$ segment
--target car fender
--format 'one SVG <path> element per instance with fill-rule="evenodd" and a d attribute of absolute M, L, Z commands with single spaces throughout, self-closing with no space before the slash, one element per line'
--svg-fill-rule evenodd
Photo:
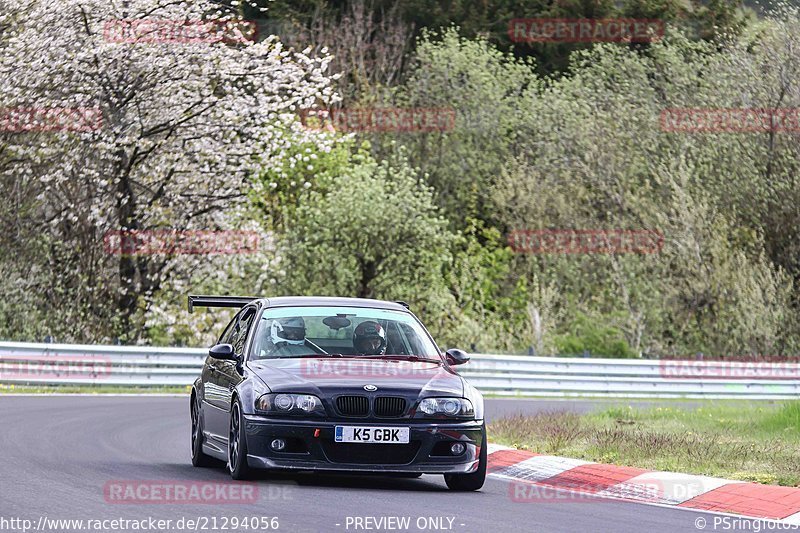
<path fill-rule="evenodd" d="M 202 402 L 204 395 L 204 390 L 203 388 L 202 377 L 197 377 L 192 386 L 192 393 L 194 393 L 190 395 L 190 403 L 192 395 L 197 395 Z"/>
<path fill-rule="evenodd" d="M 464 384 L 464 397 L 468 399 L 472 402 L 475 413 L 475 419 L 480 421 L 484 419 L 484 399 L 482 394 L 478 390 L 462 377 L 462 380 Z"/>
<path fill-rule="evenodd" d="M 240 399 L 243 414 L 247 415 L 251 415 L 255 414 L 255 401 L 262 395 L 271 392 L 270 388 L 253 372 L 247 371 L 244 378 L 235 388 L 235 396 Z"/>

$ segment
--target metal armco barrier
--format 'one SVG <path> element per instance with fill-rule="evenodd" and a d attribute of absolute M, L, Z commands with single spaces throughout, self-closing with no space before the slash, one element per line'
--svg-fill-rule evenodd
<path fill-rule="evenodd" d="M 473 354 L 470 362 L 458 368 L 459 372 L 484 393 L 511 396 L 581 397 L 800 399 L 800 363 L 755 363 L 751 362 L 602 359 Z M 189 386 L 199 374 L 207 353 L 206 349 L 20 343 L 0 342 L 0 384 L 125 386 L 148 387 Z"/>

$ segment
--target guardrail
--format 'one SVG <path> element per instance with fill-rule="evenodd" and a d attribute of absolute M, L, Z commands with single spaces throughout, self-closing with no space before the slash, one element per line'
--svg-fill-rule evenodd
<path fill-rule="evenodd" d="M 460 373 L 483 392 L 511 396 L 580 397 L 701 398 L 800 399 L 800 363 L 741 363 L 722 361 L 685 361 L 575 358 L 473 354 L 471 362 L 459 368 Z M 190 385 L 199 374 L 207 353 L 205 349 L 24 343 L 0 342 L 0 384 L 163 387 Z"/>

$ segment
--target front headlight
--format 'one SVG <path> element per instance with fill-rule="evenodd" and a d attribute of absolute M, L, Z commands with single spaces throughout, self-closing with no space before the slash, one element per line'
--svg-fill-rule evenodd
<path fill-rule="evenodd" d="M 418 409 L 417 416 L 428 417 L 457 417 L 461 418 L 468 417 L 474 417 L 474 409 L 470 400 L 464 398 L 446 397 L 444 398 L 426 398 L 421 401 Z"/>
<path fill-rule="evenodd" d="M 270 393 L 262 395 L 257 399 L 255 407 L 257 411 L 269 414 L 314 415 L 325 415 L 323 404 L 317 396 L 305 394 Z"/>

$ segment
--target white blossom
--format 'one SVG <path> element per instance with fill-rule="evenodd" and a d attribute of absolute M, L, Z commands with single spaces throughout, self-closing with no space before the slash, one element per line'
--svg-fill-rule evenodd
<path fill-rule="evenodd" d="M 242 229 L 245 215 L 232 216 L 245 204 L 251 176 L 265 169 L 281 169 L 291 147 L 310 142 L 329 152 L 330 137 L 302 128 L 297 117 L 298 110 L 329 105 L 336 99 L 327 70 L 329 59 L 285 49 L 274 35 L 259 43 L 190 42 L 115 42 L 104 34 L 107 24 L 122 20 L 210 21 L 231 19 L 235 13 L 212 1 L 176 2 L 165 0 L 128 0 L 120 3 L 95 0 L 0 0 L 0 111 L 27 108 L 84 108 L 100 110 L 102 122 L 79 131 L 0 131 L 0 144 L 13 163 L 2 169 L 15 179 L 30 181 L 40 204 L 41 233 L 64 242 L 83 242 L 92 238 L 101 251 L 104 233 L 126 229 Z M 126 260 L 100 253 L 86 259 L 85 271 L 104 272 L 107 292 L 149 298 L 161 284 L 209 262 L 203 256 L 148 257 L 130 261 L 132 271 L 123 277 L 114 263 Z"/>

